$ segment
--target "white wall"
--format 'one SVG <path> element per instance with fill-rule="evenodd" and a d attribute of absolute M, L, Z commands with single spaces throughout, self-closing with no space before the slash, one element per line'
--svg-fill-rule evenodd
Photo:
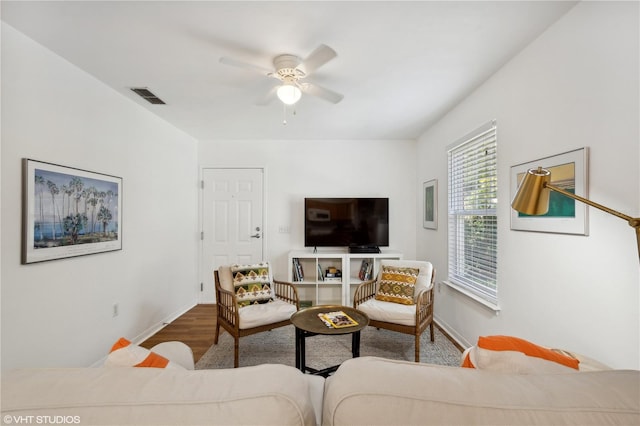
<path fill-rule="evenodd" d="M 502 309 L 499 316 L 444 285 L 437 291 L 436 318 L 466 344 L 474 344 L 480 335 L 501 334 L 516 335 L 541 344 L 577 351 L 618 368 L 640 368 L 639 264 L 634 231 L 625 221 L 595 209 L 589 208 L 589 237 L 510 231 L 510 200 L 509 175 L 511 166 L 585 146 L 590 148 L 589 181 L 589 198 L 634 217 L 640 216 L 639 51 L 639 3 L 582 2 L 568 13 L 420 138 L 418 145 L 419 181 L 436 178 L 440 181 L 439 200 L 446 200 L 446 146 L 488 120 L 498 119 L 499 206 L 498 263 L 499 302 Z M 418 255 L 432 260 L 439 272 L 438 282 L 447 278 L 446 201 L 439 204 L 440 225 L 437 231 L 423 230 L 418 223 Z"/>
<path fill-rule="evenodd" d="M 287 275 L 287 254 L 289 250 L 304 248 L 304 198 L 313 196 L 346 197 L 355 196 L 390 197 L 390 249 L 401 251 L 406 258 L 414 258 L 416 244 L 414 224 L 416 220 L 415 185 L 416 174 L 414 161 L 415 141 L 397 140 L 305 140 L 249 141 L 232 140 L 228 141 L 199 141 L 199 159 L 201 167 L 264 167 L 266 183 L 266 214 L 265 235 L 267 247 L 265 257 L 273 263 L 276 276 L 285 280 Z M 290 234 L 279 233 L 279 227 L 289 227 Z"/>
<path fill-rule="evenodd" d="M 2 371 L 19 367 L 88 366 L 101 359 L 120 336 L 136 340 L 194 304 L 197 296 L 197 142 L 191 138 L 3 23 L 2 28 L 2 229 L 1 288 Z M 21 158 L 29 158 L 123 177 L 123 249 L 119 251 L 28 265 L 20 265 L 21 227 Z M 119 302 L 119 316 L 112 318 L 112 305 Z"/>
<path fill-rule="evenodd" d="M 632 229 L 619 219 L 590 208 L 590 236 L 584 237 L 511 231 L 509 227 L 509 168 L 513 165 L 583 146 L 590 146 L 590 198 L 634 216 L 640 216 L 638 41 L 638 3 L 581 3 L 421 137 L 417 145 L 414 141 L 196 141 L 2 23 L 2 77 L 1 228 L 2 368 L 89 365 L 103 356 L 117 337 L 138 338 L 195 303 L 197 292 L 197 181 L 199 167 L 266 167 L 267 256 L 286 275 L 286 251 L 303 246 L 302 201 L 305 196 L 388 196 L 391 200 L 391 247 L 409 258 L 427 258 L 438 268 L 438 282 L 446 278 L 446 146 L 487 120 L 498 119 L 499 151 L 499 284 L 501 312 L 498 316 L 442 285 L 437 293 L 436 314 L 438 321 L 469 345 L 481 334 L 514 334 L 542 344 L 576 350 L 619 368 L 639 368 L 640 274 Z M 123 251 L 20 266 L 20 159 L 27 157 L 124 177 Z M 421 182 L 435 178 L 439 179 L 439 230 L 423 230 L 421 223 Z M 112 318 L 112 304 L 120 303 L 120 316 Z M 291 234 L 277 233 L 281 226 L 290 227 Z"/>

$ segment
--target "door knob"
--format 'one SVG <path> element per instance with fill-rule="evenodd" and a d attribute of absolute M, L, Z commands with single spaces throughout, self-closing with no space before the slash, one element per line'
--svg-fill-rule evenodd
<path fill-rule="evenodd" d="M 257 239 L 261 238 L 260 234 L 258 233 L 254 234 L 256 235 L 251 235 L 250 238 L 259 238 Z"/>

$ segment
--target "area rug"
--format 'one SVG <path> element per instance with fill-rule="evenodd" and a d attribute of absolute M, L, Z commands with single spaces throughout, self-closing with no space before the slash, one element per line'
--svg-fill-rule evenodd
<path fill-rule="evenodd" d="M 271 363 L 295 366 L 295 331 L 292 325 L 265 332 L 240 338 L 239 349 L 239 361 L 240 367 Z M 382 357 L 397 360 L 414 361 L 414 336 L 371 327 L 367 327 L 361 331 L 360 356 Z M 321 369 L 339 364 L 351 357 L 351 335 L 342 335 L 334 336 L 318 335 L 306 338 L 306 364 L 312 368 Z M 430 341 L 428 329 L 421 337 L 421 362 L 442 365 L 459 366 L 461 353 L 436 326 L 435 331 L 435 342 Z M 233 338 L 221 329 L 221 333 L 218 344 L 211 347 L 196 364 L 196 369 L 210 369 L 233 368 L 234 346 Z"/>

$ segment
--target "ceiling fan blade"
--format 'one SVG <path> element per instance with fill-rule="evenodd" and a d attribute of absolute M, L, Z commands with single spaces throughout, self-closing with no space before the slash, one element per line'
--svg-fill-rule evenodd
<path fill-rule="evenodd" d="M 271 88 L 267 93 L 256 101 L 256 105 L 261 106 L 265 106 L 269 104 L 274 100 L 276 99 L 276 96 L 277 90 L 279 86 L 277 85 Z"/>
<path fill-rule="evenodd" d="M 312 83 L 304 83 L 300 85 L 303 92 L 310 95 L 315 96 L 335 104 L 340 102 L 343 98 L 343 95 Z"/>
<path fill-rule="evenodd" d="M 270 69 L 248 63 L 231 58 L 227 57 L 221 57 L 219 61 L 224 64 L 257 72 L 263 75 L 267 76 L 271 76 L 274 71 Z"/>
<path fill-rule="evenodd" d="M 305 59 L 302 62 L 302 63 L 297 67 L 307 75 L 311 74 L 320 67 L 325 64 L 332 59 L 337 56 L 337 53 L 331 48 L 325 45 L 321 45 L 317 48 Z"/>

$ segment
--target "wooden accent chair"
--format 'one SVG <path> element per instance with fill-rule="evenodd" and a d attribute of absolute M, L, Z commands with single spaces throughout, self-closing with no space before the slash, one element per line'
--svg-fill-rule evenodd
<path fill-rule="evenodd" d="M 434 339 L 434 330 L 433 317 L 435 270 L 430 262 L 422 261 L 396 260 L 382 260 L 380 270 L 376 279 L 363 282 L 356 288 L 353 306 L 370 317 L 369 326 L 386 329 L 415 336 L 415 362 L 420 362 L 420 337 L 427 327 L 430 326 L 430 336 L 432 343 Z M 396 268 L 418 268 L 419 272 L 416 282 L 414 294 L 413 305 L 408 305 L 387 301 L 377 300 L 376 297 L 385 266 Z"/>
<path fill-rule="evenodd" d="M 285 326 L 291 324 L 289 317 L 299 309 L 299 301 L 297 290 L 294 285 L 273 279 L 269 269 L 269 280 L 271 284 L 271 290 L 274 301 L 269 303 L 255 304 L 240 307 L 239 298 L 236 294 L 231 266 L 222 266 L 214 271 L 215 287 L 217 306 L 217 320 L 214 341 L 217 345 L 221 326 L 234 338 L 234 368 L 239 367 L 239 338 Z"/>

